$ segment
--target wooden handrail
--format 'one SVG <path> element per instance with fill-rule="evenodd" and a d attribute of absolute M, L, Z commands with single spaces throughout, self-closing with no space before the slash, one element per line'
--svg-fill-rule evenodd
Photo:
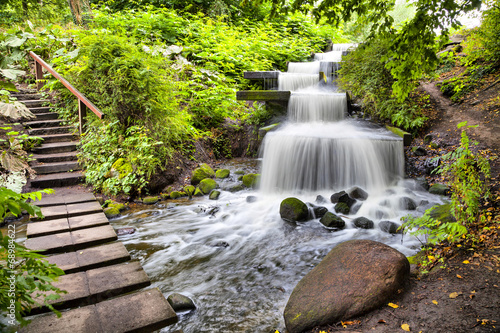
<path fill-rule="evenodd" d="M 83 128 L 85 121 L 86 111 L 87 107 L 95 113 L 100 119 L 104 119 L 105 114 L 103 113 L 78 90 L 59 74 L 48 64 L 36 54 L 34 52 L 30 51 L 29 55 L 35 60 L 35 72 L 37 83 L 37 87 L 39 91 L 43 86 L 43 82 L 40 81 L 43 80 L 42 66 L 49 72 L 57 79 L 77 97 L 79 102 L 79 111 L 80 133 L 83 133 Z"/>

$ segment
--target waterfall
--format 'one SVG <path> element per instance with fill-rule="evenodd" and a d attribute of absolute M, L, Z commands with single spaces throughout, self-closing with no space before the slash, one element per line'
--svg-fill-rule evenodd
<path fill-rule="evenodd" d="M 279 129 L 266 135 L 262 146 L 261 189 L 266 193 L 313 191 L 333 189 L 340 190 L 357 185 L 369 190 L 379 190 L 388 186 L 396 179 L 403 176 L 404 170 L 403 145 L 402 139 L 383 129 L 379 130 L 362 126 L 360 122 L 345 118 L 347 113 L 347 97 L 345 93 L 339 93 L 318 88 L 319 71 L 329 75 L 338 69 L 343 51 L 353 46 L 351 43 L 334 46 L 333 51 L 317 55 L 321 61 L 299 63 L 289 62 L 287 73 L 280 73 L 278 81 L 280 90 L 288 90 L 292 92 L 288 104 L 288 122 Z"/>

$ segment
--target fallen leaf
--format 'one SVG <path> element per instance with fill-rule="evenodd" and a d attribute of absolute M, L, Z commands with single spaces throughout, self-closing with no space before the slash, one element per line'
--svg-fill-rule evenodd
<path fill-rule="evenodd" d="M 382 319 L 381 319 L 377 322 L 380 323 L 386 323 L 386 321 Z"/>
<path fill-rule="evenodd" d="M 463 262 L 464 264 L 468 264 L 471 263 L 467 260 L 464 260 Z"/>
<path fill-rule="evenodd" d="M 458 273 L 456 276 L 458 276 L 456 277 L 462 279 L 462 275 L 461 277 Z"/>
<path fill-rule="evenodd" d="M 435 259 L 435 257 L 431 255 L 429 255 L 427 256 L 430 261 L 434 261 Z"/>
<path fill-rule="evenodd" d="M 397 308 L 400 307 L 396 304 L 392 303 L 388 303 L 388 307 L 389 306 L 393 308 Z"/>
<path fill-rule="evenodd" d="M 438 301 L 434 300 L 432 300 L 432 303 L 436 305 L 438 305 Z"/>
<path fill-rule="evenodd" d="M 449 294 L 449 298 L 455 299 L 454 298 L 458 297 L 459 293 L 455 292 L 453 292 Z"/>
<path fill-rule="evenodd" d="M 401 327 L 404 331 L 410 332 L 410 328 L 408 324 L 402 324 Z"/>

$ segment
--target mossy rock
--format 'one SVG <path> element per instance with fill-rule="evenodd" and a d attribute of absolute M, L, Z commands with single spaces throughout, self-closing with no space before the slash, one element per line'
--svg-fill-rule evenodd
<path fill-rule="evenodd" d="M 209 178 L 205 178 L 207 179 L 203 179 L 199 184 L 199 187 L 202 193 L 204 194 L 208 194 L 217 187 L 217 182 L 216 184 L 215 180 Z"/>
<path fill-rule="evenodd" d="M 120 158 L 114 162 L 111 168 L 111 174 L 113 175 L 118 172 L 118 178 L 121 179 L 130 174 L 134 172 L 132 164 L 124 158 Z"/>
<path fill-rule="evenodd" d="M 243 185 L 249 188 L 254 188 L 257 186 L 260 179 L 260 174 L 246 174 L 248 175 L 244 175 L 242 178 Z"/>
<path fill-rule="evenodd" d="M 303 202 L 297 198 L 293 197 L 285 198 L 281 203 L 280 208 L 280 215 L 282 219 L 286 221 L 297 222 L 304 222 L 308 220 L 309 216 L 309 211 L 307 205 Z"/>
<path fill-rule="evenodd" d="M 120 212 L 118 208 L 114 207 L 108 207 L 104 209 L 104 212 L 107 218 L 112 218 L 116 217 L 120 215 Z"/>
<path fill-rule="evenodd" d="M 324 216 L 320 219 L 320 222 L 326 227 L 330 228 L 343 229 L 345 226 L 345 221 L 341 219 L 341 218 L 330 212 L 326 212 Z"/>
<path fill-rule="evenodd" d="M 448 195 L 450 190 L 451 189 L 447 186 L 448 185 L 436 183 L 438 184 L 433 184 L 429 189 L 429 193 L 439 195 Z"/>
<path fill-rule="evenodd" d="M 170 198 L 170 193 L 163 193 L 160 195 L 163 200 L 171 199 Z"/>
<path fill-rule="evenodd" d="M 456 218 L 452 215 L 451 210 L 451 204 L 447 204 L 439 205 L 432 208 L 429 215 L 436 220 L 441 221 L 439 222 L 445 223 L 456 222 Z"/>
<path fill-rule="evenodd" d="M 245 185 L 244 187 L 242 184 L 238 184 L 234 186 L 233 186 L 227 190 L 230 192 L 232 192 L 232 193 L 241 191 L 245 189 Z"/>
<path fill-rule="evenodd" d="M 243 175 L 246 173 L 242 170 L 238 170 L 234 172 L 234 174 L 239 175 Z"/>
<path fill-rule="evenodd" d="M 181 197 L 182 197 L 182 193 L 179 191 L 172 191 L 170 194 L 170 198 L 173 199 L 177 199 Z"/>
<path fill-rule="evenodd" d="M 3 219 L 3 223 L 4 223 L 16 220 L 18 217 L 15 216 L 12 212 L 8 212 L 8 214 L 7 212 Z"/>
<path fill-rule="evenodd" d="M 156 204 L 159 200 L 159 198 L 155 196 L 151 196 L 143 198 L 143 201 L 142 199 L 143 204 L 149 205 Z"/>
<path fill-rule="evenodd" d="M 203 192 L 201 191 L 199 187 L 198 187 L 195 189 L 194 196 L 203 196 Z"/>
<path fill-rule="evenodd" d="M 230 170 L 228 169 L 220 169 L 215 172 L 215 177 L 219 179 L 223 179 L 228 178 L 230 174 Z"/>
<path fill-rule="evenodd" d="M 110 201 L 109 203 L 108 201 L 107 207 L 110 207 L 118 209 L 120 213 L 121 212 L 123 211 L 127 208 L 125 204 L 116 202 L 117 201 Z"/>
<path fill-rule="evenodd" d="M 212 190 L 209 195 L 209 199 L 212 200 L 218 200 L 219 196 L 220 196 L 221 192 L 217 190 Z"/>
<path fill-rule="evenodd" d="M 195 191 L 195 187 L 192 185 L 188 185 L 183 188 L 183 190 L 188 196 L 192 196 L 193 195 Z"/>
<path fill-rule="evenodd" d="M 340 202 L 336 204 L 334 209 L 335 209 L 336 212 L 339 213 L 346 215 L 349 214 L 350 210 L 349 206 L 345 203 L 344 202 Z"/>
<path fill-rule="evenodd" d="M 197 168 L 193 171 L 191 179 L 191 184 L 193 185 L 197 185 L 204 179 L 208 178 L 212 178 L 216 175 L 214 171 L 208 164 L 204 163 Z"/>

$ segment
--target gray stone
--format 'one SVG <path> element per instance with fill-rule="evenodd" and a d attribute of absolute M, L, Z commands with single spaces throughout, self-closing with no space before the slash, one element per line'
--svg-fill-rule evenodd
<path fill-rule="evenodd" d="M 209 195 L 209 199 L 212 200 L 218 200 L 219 196 L 220 196 L 221 192 L 217 190 L 212 190 Z"/>
<path fill-rule="evenodd" d="M 420 147 L 414 147 L 413 151 L 414 155 L 418 156 L 422 156 L 427 155 L 427 153 L 425 149 L 425 148 L 418 146 Z"/>
<path fill-rule="evenodd" d="M 433 139 L 433 136 L 430 134 L 428 134 L 424 137 L 423 142 L 426 144 L 430 144 Z"/>
<path fill-rule="evenodd" d="M 326 207 L 313 205 L 314 204 L 309 204 L 312 209 L 313 217 L 314 218 L 322 218 L 328 211 L 328 209 Z"/>
<path fill-rule="evenodd" d="M 247 196 L 246 198 L 246 202 L 251 203 L 255 202 L 259 199 L 255 196 Z"/>
<path fill-rule="evenodd" d="M 354 218 L 353 223 L 356 228 L 367 229 L 373 229 L 374 227 L 374 222 L 364 217 L 359 217 L 355 219 Z"/>
<path fill-rule="evenodd" d="M 429 189 L 429 193 L 439 195 L 448 195 L 450 191 L 450 190 L 448 186 L 444 184 L 440 184 L 436 183 L 438 184 L 433 184 Z"/>
<path fill-rule="evenodd" d="M 403 197 L 399 198 L 399 205 L 400 209 L 405 210 L 415 210 L 417 207 L 417 205 L 414 200 L 408 197 Z"/>
<path fill-rule="evenodd" d="M 316 198 L 315 203 L 320 204 L 326 203 L 327 201 L 327 199 L 320 195 L 319 194 Z"/>
<path fill-rule="evenodd" d="M 131 234 L 135 233 L 136 229 L 132 227 L 127 227 L 129 228 L 122 228 L 116 229 L 116 232 L 118 236 L 128 235 Z"/>
<path fill-rule="evenodd" d="M 280 215 L 283 220 L 291 222 L 302 222 L 307 221 L 309 216 L 308 209 L 307 205 L 298 199 L 293 197 L 285 198 L 281 203 L 280 208 Z"/>
<path fill-rule="evenodd" d="M 340 202 L 336 204 L 334 208 L 337 213 L 340 213 L 345 215 L 349 214 L 350 210 L 349 206 L 346 204 L 342 202 Z"/>
<path fill-rule="evenodd" d="M 321 223 L 326 227 L 331 228 L 342 229 L 345 227 L 345 223 L 341 218 L 330 212 L 327 212 L 320 220 Z"/>
<path fill-rule="evenodd" d="M 384 244 L 368 240 L 355 240 L 342 243 L 334 248 L 321 262 L 300 281 L 294 289 L 289 299 L 284 312 L 285 325 L 289 333 L 297 333 L 306 331 L 318 326 L 331 325 L 367 312 L 387 303 L 390 299 L 396 296 L 398 291 L 409 277 L 410 269 L 409 262 L 403 254 Z"/>
<path fill-rule="evenodd" d="M 356 186 L 352 188 L 348 191 L 348 193 L 349 197 L 355 199 L 363 201 L 367 199 L 368 197 L 368 193 L 361 188 Z"/>
<path fill-rule="evenodd" d="M 399 226 L 397 223 L 390 221 L 381 221 L 379 224 L 380 229 L 385 232 L 393 234 L 401 234 L 402 232 L 402 230 L 398 230 Z"/>
<path fill-rule="evenodd" d="M 193 301 L 189 298 L 181 294 L 177 293 L 172 293 L 174 294 L 169 295 L 167 299 L 168 302 L 172 307 L 175 311 L 190 310 L 195 309 L 196 307 Z"/>
<path fill-rule="evenodd" d="M 347 193 L 345 191 L 341 191 L 333 194 L 332 194 L 330 198 L 332 204 L 333 203 L 337 203 L 339 202 L 339 198 L 343 195 Z"/>

